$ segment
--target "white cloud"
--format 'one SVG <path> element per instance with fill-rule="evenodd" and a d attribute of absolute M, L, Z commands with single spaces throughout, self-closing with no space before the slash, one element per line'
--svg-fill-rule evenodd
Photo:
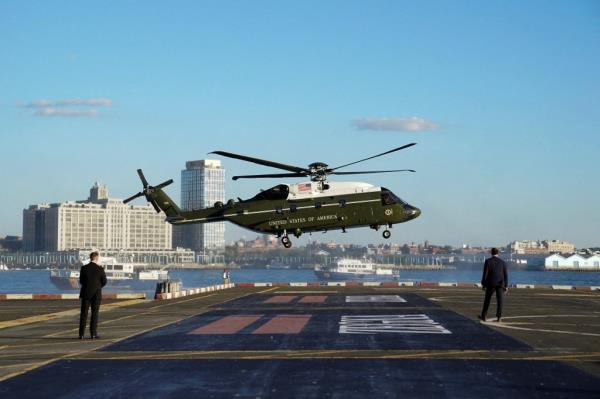
<path fill-rule="evenodd" d="M 96 107 L 108 107 L 113 105 L 112 100 L 107 98 L 90 98 L 86 99 L 78 98 L 72 99 L 53 100 L 43 99 L 39 99 L 24 103 L 19 102 L 15 105 L 20 108 L 27 108 L 32 109 L 32 115 L 46 117 L 96 117 L 99 113 Z"/>
<path fill-rule="evenodd" d="M 97 116 L 98 112 L 96 109 L 79 109 L 61 108 L 43 107 L 37 109 L 33 114 L 37 116 L 48 117 L 93 117 Z"/>
<path fill-rule="evenodd" d="M 78 98 L 76 99 L 54 100 L 40 99 L 36 100 L 23 104 L 17 104 L 19 107 L 34 108 L 61 107 L 66 106 L 112 106 L 112 100 L 107 98 L 96 98 L 84 99 Z"/>
<path fill-rule="evenodd" d="M 419 117 L 411 117 L 405 118 L 399 117 L 385 118 L 378 117 L 374 118 L 361 118 L 353 120 L 352 123 L 358 130 L 379 130 L 405 132 L 417 132 L 438 129 L 438 124 L 431 122 Z"/>

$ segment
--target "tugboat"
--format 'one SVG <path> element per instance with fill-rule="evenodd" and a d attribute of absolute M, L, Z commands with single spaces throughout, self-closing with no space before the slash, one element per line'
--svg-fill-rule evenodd
<path fill-rule="evenodd" d="M 115 258 L 103 258 L 103 265 L 107 278 L 107 286 L 116 286 L 120 287 L 127 286 L 131 286 L 136 288 L 153 287 L 157 282 L 169 280 L 168 270 L 160 270 L 148 269 L 148 265 L 143 263 L 129 263 L 117 262 Z M 50 280 L 58 289 L 79 289 L 79 273 L 80 265 L 75 268 L 55 269 L 50 269 Z"/>
<path fill-rule="evenodd" d="M 399 278 L 399 270 L 391 267 L 391 265 L 379 265 L 365 259 L 363 260 L 343 258 L 338 260 L 335 264 L 328 266 L 323 266 L 317 265 L 314 270 L 318 278 L 323 279 L 343 280 L 354 279 L 371 279 L 390 278 L 395 279 Z"/>

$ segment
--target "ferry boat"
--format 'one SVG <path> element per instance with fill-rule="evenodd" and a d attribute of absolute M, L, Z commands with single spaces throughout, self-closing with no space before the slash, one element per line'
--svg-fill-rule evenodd
<path fill-rule="evenodd" d="M 360 279 L 381 279 L 390 278 L 394 279 L 399 278 L 399 270 L 391 267 L 391 265 L 382 265 L 374 263 L 365 259 L 361 260 L 344 258 L 331 265 L 325 266 L 316 265 L 314 271 L 318 278 L 323 279 L 343 280 Z"/>
<path fill-rule="evenodd" d="M 113 258 L 103 258 L 102 266 L 105 271 L 107 279 L 107 286 L 131 286 L 137 288 L 151 288 L 158 282 L 169 279 L 168 270 L 147 269 L 148 265 L 143 263 L 128 263 L 118 262 Z M 58 289 L 79 289 L 80 265 L 75 268 L 55 269 L 50 269 L 50 280 Z"/>

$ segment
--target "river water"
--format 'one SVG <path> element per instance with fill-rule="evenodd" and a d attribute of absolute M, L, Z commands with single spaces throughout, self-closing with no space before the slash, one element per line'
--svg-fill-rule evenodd
<path fill-rule="evenodd" d="M 57 288 L 50 282 L 48 270 L 23 270 L 21 271 L 6 271 L 0 272 L 0 293 L 74 293 L 78 290 L 66 290 Z M 600 286 L 600 273 L 590 272 L 554 272 L 535 270 L 510 270 L 509 275 L 509 284 L 542 284 L 596 286 Z M 233 282 L 310 282 L 319 281 L 312 270 L 283 270 L 248 269 L 238 270 L 232 269 L 230 273 Z M 411 270 L 401 271 L 399 281 L 458 282 L 477 283 L 481 278 L 481 271 L 474 269 L 462 269 L 460 270 Z M 184 288 L 193 288 L 222 283 L 222 270 L 174 270 L 170 272 L 170 278 L 180 280 Z M 154 286 L 150 284 L 143 287 L 136 286 L 114 287 L 106 287 L 103 292 L 145 292 L 148 298 L 152 298 L 154 294 Z"/>

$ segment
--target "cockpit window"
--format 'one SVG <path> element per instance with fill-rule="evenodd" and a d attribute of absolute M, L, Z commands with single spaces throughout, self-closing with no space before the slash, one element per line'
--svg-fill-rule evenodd
<path fill-rule="evenodd" d="M 266 190 L 259 193 L 252 199 L 256 200 L 282 200 L 287 199 L 289 192 L 289 186 L 281 184 L 283 185 L 278 185 Z"/>
<path fill-rule="evenodd" d="M 406 203 L 389 190 L 385 188 L 382 187 L 381 192 L 381 196 L 382 204 L 385 205 L 402 204 L 406 204 Z"/>

